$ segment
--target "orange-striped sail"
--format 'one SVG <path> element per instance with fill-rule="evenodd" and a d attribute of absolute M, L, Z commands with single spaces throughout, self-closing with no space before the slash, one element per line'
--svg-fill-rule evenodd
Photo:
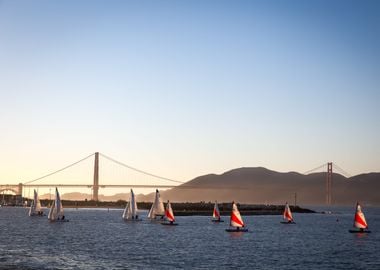
<path fill-rule="evenodd" d="M 242 219 L 239 211 L 235 202 L 233 202 L 231 215 L 230 220 L 230 225 L 231 227 L 235 227 L 240 228 L 245 226 L 245 225 Z"/>
<path fill-rule="evenodd" d="M 220 220 L 220 213 L 217 202 L 216 200 L 215 203 L 213 213 L 213 219 L 216 220 Z"/>
<path fill-rule="evenodd" d="M 293 222 L 293 219 L 291 211 L 288 203 L 286 202 L 285 208 L 283 213 L 283 217 L 286 221 L 291 222 Z"/>
<path fill-rule="evenodd" d="M 360 229 L 367 229 L 368 227 L 365 217 L 361 209 L 359 202 L 357 202 L 356 209 L 356 211 L 354 219 L 354 224 L 353 226 Z"/>
<path fill-rule="evenodd" d="M 168 200 L 165 211 L 165 219 L 170 222 L 175 222 L 175 219 L 173 211 L 170 203 L 169 200 Z"/>

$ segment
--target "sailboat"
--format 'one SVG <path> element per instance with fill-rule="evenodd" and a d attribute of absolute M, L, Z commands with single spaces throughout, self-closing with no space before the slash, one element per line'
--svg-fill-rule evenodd
<path fill-rule="evenodd" d="M 356 212 L 355 214 L 353 227 L 358 229 L 360 230 L 349 230 L 350 233 L 368 233 L 372 232 L 368 230 L 368 225 L 365 218 L 364 214 L 361 209 L 359 202 L 357 202 L 356 208 Z"/>
<path fill-rule="evenodd" d="M 232 210 L 230 220 L 230 228 L 226 229 L 227 232 L 247 232 L 248 230 L 249 229 L 245 228 L 245 225 L 242 219 L 239 211 L 234 201 L 232 204 Z"/>
<path fill-rule="evenodd" d="M 292 215 L 288 202 L 286 202 L 285 207 L 283 214 L 284 221 L 280 222 L 283 224 L 295 224 L 294 220 L 293 219 Z"/>
<path fill-rule="evenodd" d="M 165 225 L 177 225 L 179 224 L 175 223 L 175 219 L 173 211 L 170 203 L 168 199 L 168 201 L 165 210 L 165 214 L 164 218 L 166 222 L 163 222 L 160 224 Z"/>
<path fill-rule="evenodd" d="M 122 218 L 127 221 L 140 221 L 142 220 L 138 218 L 138 211 L 137 204 L 133 190 L 131 189 L 130 201 L 127 203 L 126 208 L 125 208 L 123 213 Z"/>
<path fill-rule="evenodd" d="M 220 212 L 218 206 L 217 201 L 215 201 L 214 210 L 213 208 L 213 213 L 212 222 L 225 222 L 221 219 Z"/>
<path fill-rule="evenodd" d="M 163 218 L 165 214 L 165 209 L 163 204 L 160 198 L 160 195 L 158 189 L 156 189 L 155 199 L 150 210 L 148 214 L 148 218 L 152 220 L 154 220 L 158 218 L 163 219 Z"/>
<path fill-rule="evenodd" d="M 29 212 L 29 216 L 43 216 L 43 212 L 41 206 L 40 201 L 38 197 L 38 194 L 36 190 L 34 190 L 34 198 L 30 207 Z"/>
<path fill-rule="evenodd" d="M 67 222 L 70 220 L 65 219 L 64 212 L 62 204 L 60 197 L 60 195 L 57 188 L 56 187 L 55 194 L 55 199 L 52 204 L 48 215 L 48 220 L 51 222 Z"/>

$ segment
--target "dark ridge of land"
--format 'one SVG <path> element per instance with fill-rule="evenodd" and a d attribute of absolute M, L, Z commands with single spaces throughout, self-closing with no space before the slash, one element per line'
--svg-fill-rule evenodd
<path fill-rule="evenodd" d="M 194 215 L 205 216 L 211 216 L 214 208 L 214 203 L 208 202 L 203 202 L 193 203 L 187 202 L 185 203 L 171 203 L 174 212 L 176 216 L 190 216 Z M 237 204 L 240 212 L 243 215 L 282 215 L 284 209 L 284 205 L 264 205 L 242 204 Z M 107 201 L 71 201 L 63 200 L 62 203 L 65 208 L 117 208 L 121 209 L 126 206 L 127 202 L 123 200 L 116 201 L 116 202 L 111 201 L 105 202 Z M 221 215 L 230 215 L 232 207 L 232 203 L 220 203 L 218 204 Z M 290 206 L 292 213 L 316 213 L 315 211 L 297 206 Z M 138 202 L 138 208 L 148 210 L 152 207 L 152 202 Z M 41 200 L 42 205 L 46 206 L 50 205 L 50 200 Z"/>

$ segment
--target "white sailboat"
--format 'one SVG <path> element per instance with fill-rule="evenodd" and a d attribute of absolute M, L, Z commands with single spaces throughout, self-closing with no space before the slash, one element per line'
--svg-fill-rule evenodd
<path fill-rule="evenodd" d="M 160 195 L 158 189 L 156 189 L 156 192 L 154 201 L 150 210 L 148 214 L 148 218 L 152 220 L 154 220 L 158 218 L 162 219 L 165 214 L 165 209 L 163 204 L 160 198 Z"/>
<path fill-rule="evenodd" d="M 217 201 L 215 201 L 214 210 L 213 208 L 213 213 L 212 222 L 223 222 L 225 221 L 221 220 L 220 212 L 218 206 Z"/>
<path fill-rule="evenodd" d="M 232 210 L 230 220 L 230 228 L 226 229 L 227 232 L 247 232 L 248 230 L 245 226 L 244 221 L 243 221 L 239 211 L 234 201 L 232 204 Z"/>
<path fill-rule="evenodd" d="M 364 214 L 361 209 L 359 202 L 357 202 L 356 208 L 356 212 L 355 214 L 353 227 L 358 229 L 360 230 L 349 230 L 350 233 L 368 233 L 372 232 L 368 230 L 368 225 L 365 218 Z"/>
<path fill-rule="evenodd" d="M 39 198 L 38 199 L 38 194 L 36 190 L 34 190 L 34 197 L 31 205 L 29 211 L 29 216 L 43 216 L 43 213 Z"/>
<path fill-rule="evenodd" d="M 170 203 L 168 199 L 168 201 L 165 210 L 165 220 L 167 221 L 160 224 L 165 225 L 177 225 L 179 224 L 175 223 L 175 219 L 173 211 Z"/>
<path fill-rule="evenodd" d="M 284 221 L 280 222 L 283 224 L 295 224 L 294 220 L 293 219 L 292 215 L 288 202 L 286 202 L 285 207 L 283 214 Z"/>
<path fill-rule="evenodd" d="M 52 222 L 64 222 L 69 221 L 65 219 L 64 212 L 62 204 L 60 197 L 60 195 L 57 188 L 56 187 L 55 194 L 55 199 L 52 204 L 48 215 L 48 220 Z"/>
<path fill-rule="evenodd" d="M 133 190 L 131 189 L 130 201 L 127 203 L 126 207 L 123 212 L 122 218 L 127 221 L 140 221 L 142 220 L 138 218 L 138 211 L 137 204 Z"/>

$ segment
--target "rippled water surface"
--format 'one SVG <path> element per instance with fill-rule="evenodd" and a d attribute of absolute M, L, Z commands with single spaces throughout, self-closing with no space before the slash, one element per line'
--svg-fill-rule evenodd
<path fill-rule="evenodd" d="M 92 209 L 65 209 L 67 218 L 71 222 L 63 223 L 49 223 L 46 217 L 27 217 L 27 208 L 10 208 L 2 207 L 0 211 L 0 269 L 172 269 L 176 268 L 199 269 L 209 269 L 213 268 L 228 269 L 236 268 L 241 269 L 380 269 L 380 208 L 363 208 L 372 233 L 367 235 L 353 234 L 347 232 L 352 227 L 353 208 L 333 208 L 333 214 L 294 214 L 297 225 L 284 225 L 279 223 L 281 216 L 247 216 L 243 217 L 251 232 L 245 233 L 225 233 L 228 223 L 212 224 L 209 217 L 177 217 L 179 226 L 163 226 L 158 223 L 151 222 L 146 219 L 146 212 L 142 212 L 143 221 L 138 223 L 124 222 L 121 218 L 122 210 Z"/>

